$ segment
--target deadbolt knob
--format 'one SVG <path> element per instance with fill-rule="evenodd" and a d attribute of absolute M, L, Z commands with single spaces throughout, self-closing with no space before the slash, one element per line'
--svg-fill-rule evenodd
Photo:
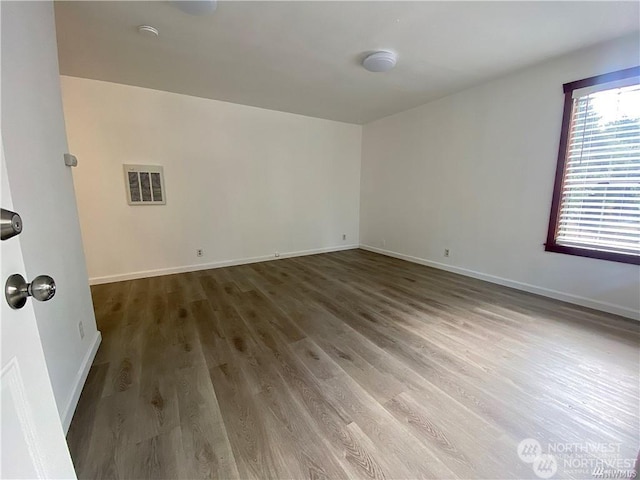
<path fill-rule="evenodd" d="M 20 215 L 14 212 L 5 209 L 1 209 L 1 218 L 0 222 L 1 228 L 1 239 L 6 240 L 12 237 L 21 233 L 22 229 L 22 221 Z"/>

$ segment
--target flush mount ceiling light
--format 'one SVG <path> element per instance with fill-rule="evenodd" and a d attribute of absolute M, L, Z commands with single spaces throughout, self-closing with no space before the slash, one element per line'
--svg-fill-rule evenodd
<path fill-rule="evenodd" d="M 159 35 L 159 31 L 154 27 L 147 25 L 142 25 L 137 27 L 138 32 L 142 35 L 144 36 L 151 37 L 156 37 Z"/>
<path fill-rule="evenodd" d="M 171 3 L 183 12 L 192 15 L 196 16 L 207 15 L 212 13 L 216 10 L 217 6 L 217 0 L 173 0 Z"/>
<path fill-rule="evenodd" d="M 395 67 L 397 60 L 397 56 L 395 53 L 388 51 L 378 51 L 368 55 L 362 62 L 363 67 L 370 72 L 385 72 L 390 70 Z"/>

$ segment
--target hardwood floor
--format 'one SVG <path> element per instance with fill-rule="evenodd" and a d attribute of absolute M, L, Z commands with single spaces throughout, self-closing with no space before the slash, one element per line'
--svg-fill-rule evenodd
<path fill-rule="evenodd" d="M 359 250 L 341 252 L 96 286 L 92 288 L 97 321 L 103 337 L 68 434 L 69 445 L 79 478 L 537 478 L 530 463 L 521 462 L 516 449 L 523 438 L 537 439 L 545 452 L 549 444 L 617 444 L 619 458 L 634 459 L 640 446 L 639 401 L 639 360 L 640 324 L 614 316 Z M 589 472 L 566 463 L 558 454 L 556 478 L 591 478 Z M 584 451 L 580 457 L 594 463 L 602 454 Z"/>

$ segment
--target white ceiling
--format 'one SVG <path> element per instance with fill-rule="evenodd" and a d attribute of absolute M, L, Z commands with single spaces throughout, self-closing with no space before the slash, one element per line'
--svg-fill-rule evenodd
<path fill-rule="evenodd" d="M 355 2 L 301 1 L 269 2 L 220 2 L 214 15 L 197 17 L 184 14 L 168 2 L 98 1 L 62 1 L 55 4 L 61 74 L 104 80 L 360 124 L 389 115 L 537 62 L 639 30 L 639 2 L 544 2 L 394 2 L 372 1 Z M 364 52 L 390 48 L 399 54 L 398 66 L 388 73 L 370 73 L 359 66 Z M 149 38 L 138 34 L 135 28 L 144 23 L 160 29 L 159 38 Z"/>

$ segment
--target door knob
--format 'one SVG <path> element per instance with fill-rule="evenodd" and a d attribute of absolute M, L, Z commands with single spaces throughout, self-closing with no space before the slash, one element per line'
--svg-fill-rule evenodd
<path fill-rule="evenodd" d="M 48 301 L 55 295 L 56 289 L 55 281 L 52 277 L 45 275 L 41 275 L 35 278 L 31 283 L 27 283 L 23 276 L 19 274 L 13 274 L 7 280 L 5 287 L 5 297 L 9 305 L 14 309 L 19 309 L 24 306 L 28 297 L 31 296 L 36 300 L 41 301 Z"/>

